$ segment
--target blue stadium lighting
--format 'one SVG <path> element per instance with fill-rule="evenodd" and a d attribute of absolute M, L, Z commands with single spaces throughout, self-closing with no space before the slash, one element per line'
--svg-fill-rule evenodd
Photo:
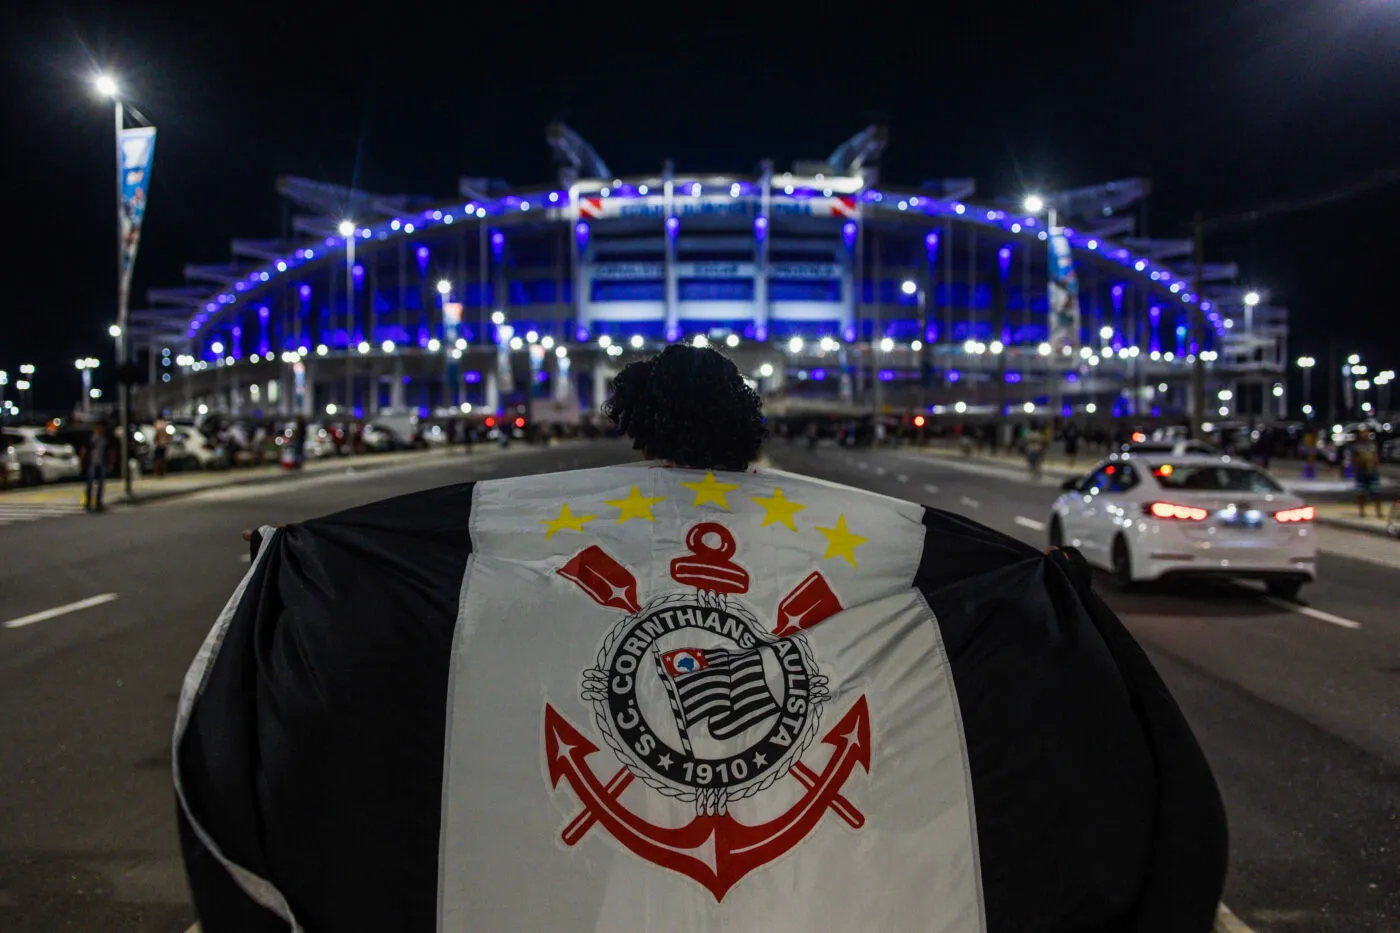
<path fill-rule="evenodd" d="M 389 226 L 391 230 L 396 232 L 400 230 L 402 225 L 399 219 L 396 218 L 391 221 Z"/>
<path fill-rule="evenodd" d="M 842 230 L 843 242 L 848 250 L 853 248 L 856 239 L 858 228 L 854 222 L 849 221 L 843 224 Z"/>
<path fill-rule="evenodd" d="M 404 224 L 403 231 L 406 234 L 412 234 L 415 229 L 415 225 L 410 222 Z"/>
<path fill-rule="evenodd" d="M 678 233 L 680 224 L 679 218 L 674 216 L 666 217 L 665 228 L 667 234 L 671 239 L 675 239 Z"/>
<path fill-rule="evenodd" d="M 288 267 L 287 264 L 284 260 L 278 260 L 276 264 L 276 268 L 278 272 L 286 272 Z"/>
<path fill-rule="evenodd" d="M 450 214 L 442 215 L 442 219 L 443 223 L 447 225 L 451 225 L 454 221 L 454 216 Z"/>
<path fill-rule="evenodd" d="M 767 217 L 760 215 L 754 219 L 754 230 L 755 238 L 759 241 L 763 241 L 767 234 L 769 222 Z"/>
<path fill-rule="evenodd" d="M 956 214 L 961 215 L 966 212 L 966 206 L 961 203 L 954 203 L 953 209 Z"/>

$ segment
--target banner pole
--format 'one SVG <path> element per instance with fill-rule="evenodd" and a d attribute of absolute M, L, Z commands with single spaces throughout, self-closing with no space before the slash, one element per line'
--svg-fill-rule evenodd
<path fill-rule="evenodd" d="M 130 385 L 125 373 L 127 358 L 128 336 L 129 277 L 126 269 L 124 215 L 122 139 L 123 119 L 123 104 L 118 98 L 114 103 L 114 135 L 116 164 L 118 291 L 117 324 L 119 332 L 117 338 L 117 376 L 118 382 L 120 467 L 125 498 L 129 500 L 133 498 L 132 479 L 129 460 Z"/>

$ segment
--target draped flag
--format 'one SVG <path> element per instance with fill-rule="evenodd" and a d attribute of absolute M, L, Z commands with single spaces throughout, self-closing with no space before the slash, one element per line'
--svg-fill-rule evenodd
<path fill-rule="evenodd" d="M 612 933 L 730 931 L 881 931 L 885 933 L 1058 933 L 1085 929 L 1155 933 L 1209 931 L 1223 880 L 1225 843 L 1221 805 L 1204 758 L 1146 657 L 1089 588 L 1083 564 L 1043 553 L 945 512 L 789 474 L 696 472 L 652 463 L 482 482 L 424 492 L 272 531 L 185 678 L 174 737 L 175 778 L 186 864 L 205 933 L 287 930 Z"/>

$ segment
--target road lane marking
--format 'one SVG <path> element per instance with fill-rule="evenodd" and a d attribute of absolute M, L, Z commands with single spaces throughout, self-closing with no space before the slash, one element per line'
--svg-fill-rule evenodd
<path fill-rule="evenodd" d="M 932 495 L 937 495 L 940 491 L 940 487 L 933 484 L 924 484 L 923 489 L 926 492 Z"/>
<path fill-rule="evenodd" d="M 1046 525 L 1044 522 L 1023 516 L 1016 516 L 1014 519 L 1015 524 L 1037 531 L 1045 531 Z"/>
<path fill-rule="evenodd" d="M 9 620 L 3 623 L 4 627 L 8 629 L 15 629 L 46 620 L 113 601 L 118 598 L 118 593 L 105 593 L 62 606 Z"/>
<path fill-rule="evenodd" d="M 884 476 L 886 473 L 886 468 L 877 466 L 874 471 L 877 476 Z"/>
<path fill-rule="evenodd" d="M 1266 597 L 1269 602 L 1281 608 L 1348 629 L 1359 629 L 1362 625 L 1355 621 L 1304 605 L 1292 603 L 1284 600 L 1272 597 Z"/>
<path fill-rule="evenodd" d="M 1254 933 L 1251 929 L 1241 921 L 1223 902 L 1219 907 L 1216 922 L 1213 928 L 1213 933 Z"/>
<path fill-rule="evenodd" d="M 961 504 L 974 509 L 979 509 L 981 504 L 978 500 L 965 496 L 964 496 L 959 499 Z"/>
<path fill-rule="evenodd" d="M 895 479 L 899 482 L 903 483 L 907 483 L 909 479 L 907 474 L 899 473 L 901 474 L 896 474 Z"/>
<path fill-rule="evenodd" d="M 868 464 L 864 461 L 860 461 L 857 465 L 858 469 L 862 471 L 868 470 Z"/>

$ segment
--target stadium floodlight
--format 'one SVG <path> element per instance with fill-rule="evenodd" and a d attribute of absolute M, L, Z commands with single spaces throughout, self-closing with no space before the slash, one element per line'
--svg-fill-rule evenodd
<path fill-rule="evenodd" d="M 354 235 L 356 228 L 355 222 L 349 220 L 342 220 L 338 227 L 339 234 L 343 237 L 350 237 Z"/>
<path fill-rule="evenodd" d="M 1037 214 L 1044 210 L 1044 199 L 1037 195 L 1031 194 L 1026 197 L 1023 204 L 1024 208 L 1028 213 Z"/>
<path fill-rule="evenodd" d="M 119 88 L 114 78 L 107 74 L 98 74 L 93 81 L 93 85 L 98 94 L 109 99 L 116 99 L 119 92 Z"/>

